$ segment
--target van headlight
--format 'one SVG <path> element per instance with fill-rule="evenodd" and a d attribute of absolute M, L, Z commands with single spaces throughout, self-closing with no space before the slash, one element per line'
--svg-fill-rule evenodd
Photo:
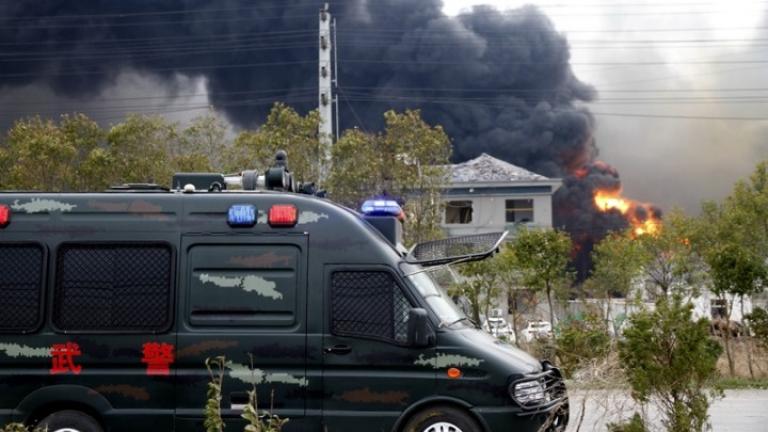
<path fill-rule="evenodd" d="M 528 381 L 524 381 L 513 383 L 510 387 L 510 393 L 513 399 L 521 405 L 528 405 L 545 401 L 546 397 L 545 389 L 543 383 L 539 380 L 530 380 Z"/>

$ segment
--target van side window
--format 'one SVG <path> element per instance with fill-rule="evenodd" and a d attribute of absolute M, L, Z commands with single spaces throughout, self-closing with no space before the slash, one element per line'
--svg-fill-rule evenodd
<path fill-rule="evenodd" d="M 189 249 L 187 260 L 189 275 L 187 287 L 189 294 L 189 321 L 193 326 L 274 327 L 288 327 L 296 324 L 302 318 L 297 315 L 297 301 L 301 276 L 302 250 L 295 245 L 283 244 L 246 244 L 214 245 L 198 244 Z"/>
<path fill-rule="evenodd" d="M 408 315 L 411 305 L 390 273 L 383 271 L 342 271 L 333 273 L 331 292 L 331 330 L 334 335 L 373 338 L 401 344 L 407 342 L 407 333 Z"/>
<path fill-rule="evenodd" d="M 167 245 L 151 244 L 127 244 L 123 245 L 91 244 L 63 245 L 58 251 L 54 299 L 53 322 L 58 329 L 65 331 L 118 331 L 157 332 L 166 330 L 170 323 L 171 315 L 172 273 L 172 251 Z"/>
<path fill-rule="evenodd" d="M 36 245 L 11 245 L 5 244 L 0 246 L 0 310 L 0 332 L 23 333 L 33 331 L 39 322 L 41 306 L 44 264 L 44 256 L 43 249 Z"/>

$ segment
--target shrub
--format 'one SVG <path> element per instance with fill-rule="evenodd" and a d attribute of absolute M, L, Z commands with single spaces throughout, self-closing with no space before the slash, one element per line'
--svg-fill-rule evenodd
<path fill-rule="evenodd" d="M 668 432 L 701 432 L 707 425 L 709 400 L 722 394 L 713 384 L 717 375 L 716 362 L 722 351 L 721 346 L 709 336 L 708 322 L 704 319 L 693 321 L 692 316 L 692 305 L 683 303 L 679 296 L 662 298 L 657 301 L 655 310 L 639 312 L 630 318 L 630 323 L 624 332 L 624 340 L 619 342 L 619 351 L 622 367 L 632 390 L 632 397 L 642 404 L 653 403 L 657 405 L 662 416 L 662 422 Z"/>
<path fill-rule="evenodd" d="M 750 328 L 755 339 L 758 344 L 765 349 L 768 349 L 768 311 L 757 306 L 750 314 L 745 317 L 748 320 Z"/>
<path fill-rule="evenodd" d="M 622 423 L 611 423 L 607 425 L 608 432 L 647 432 L 648 430 L 641 416 L 637 413 L 635 413 L 632 418 Z"/>
<path fill-rule="evenodd" d="M 594 360 L 606 357 L 610 351 L 611 339 L 604 324 L 596 314 L 589 314 L 580 320 L 571 320 L 561 324 L 555 337 L 555 350 L 559 365 L 567 377 L 571 377 L 575 371 Z"/>

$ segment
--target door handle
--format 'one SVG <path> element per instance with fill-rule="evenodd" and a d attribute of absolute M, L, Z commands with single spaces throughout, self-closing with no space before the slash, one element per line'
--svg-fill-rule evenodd
<path fill-rule="evenodd" d="M 330 353 L 334 354 L 343 355 L 349 354 L 352 350 L 352 348 L 348 345 L 343 345 L 339 344 L 341 345 L 335 345 L 331 347 L 327 347 L 324 349 L 325 353 Z"/>

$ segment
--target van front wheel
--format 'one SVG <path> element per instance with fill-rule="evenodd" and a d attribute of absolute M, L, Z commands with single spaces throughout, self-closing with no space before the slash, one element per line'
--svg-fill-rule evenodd
<path fill-rule="evenodd" d="M 426 409 L 415 415 L 408 421 L 403 432 L 482 432 L 476 422 L 467 414 L 461 410 L 450 407 L 444 407 L 440 406 Z"/>
<path fill-rule="evenodd" d="M 52 413 L 39 422 L 37 426 L 42 429 L 48 432 L 103 432 L 103 430 L 97 421 L 88 415 L 78 411 L 69 410 Z"/>

